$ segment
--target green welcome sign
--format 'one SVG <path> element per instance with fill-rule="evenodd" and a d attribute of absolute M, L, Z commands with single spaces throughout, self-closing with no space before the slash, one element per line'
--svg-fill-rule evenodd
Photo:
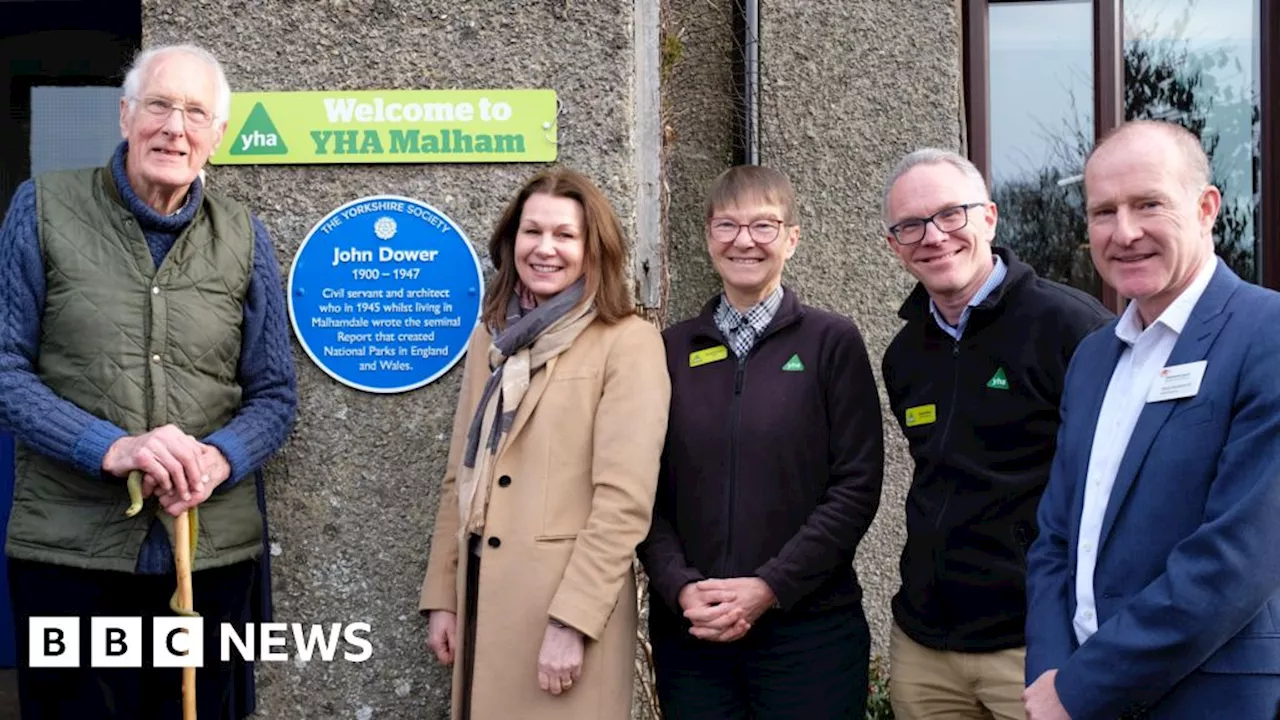
<path fill-rule="evenodd" d="M 218 165 L 275 164 L 434 163 L 550 162 L 557 158 L 556 124 L 557 102 L 555 91 L 538 89 L 442 91 L 430 90 L 255 92 L 234 93 L 226 133 L 211 162 Z"/>

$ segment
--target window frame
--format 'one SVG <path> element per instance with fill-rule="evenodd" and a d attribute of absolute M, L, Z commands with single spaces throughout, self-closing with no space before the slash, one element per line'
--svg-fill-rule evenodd
<path fill-rule="evenodd" d="M 1280 6 L 1268 0 L 1259 0 L 1260 66 L 1261 198 L 1260 285 L 1280 291 Z M 960 0 L 963 39 L 962 62 L 966 134 L 968 156 L 986 178 L 990 178 L 989 8 L 1002 2 L 1024 2 L 1028 0 Z M 1094 132 L 1099 137 L 1123 122 L 1123 0 L 1091 0 L 1093 9 Z M 1124 301 L 1104 279 L 1100 301 L 1116 312 L 1123 311 Z"/>

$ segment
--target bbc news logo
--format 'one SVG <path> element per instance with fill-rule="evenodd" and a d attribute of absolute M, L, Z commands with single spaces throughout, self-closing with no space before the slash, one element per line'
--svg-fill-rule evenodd
<path fill-rule="evenodd" d="M 333 624 L 266 623 L 246 625 L 242 634 L 232 625 L 223 623 L 218 631 L 219 656 L 222 663 L 231 661 L 233 654 L 245 661 L 286 661 L 293 659 L 309 662 L 316 656 L 324 662 L 344 661 L 358 663 L 367 661 L 372 655 L 372 646 L 367 637 L 371 626 L 367 623 Z M 138 668 L 143 666 L 143 652 L 149 652 L 153 668 L 204 667 L 204 627 L 200 617 L 152 617 L 151 647 L 144 648 L 143 618 L 137 617 L 94 617 L 90 619 L 89 647 L 90 667 Z M 77 617 L 31 617 L 29 627 L 28 663 L 33 668 L 75 668 L 81 666 L 81 619 Z M 292 638 L 294 655 L 288 653 Z"/>

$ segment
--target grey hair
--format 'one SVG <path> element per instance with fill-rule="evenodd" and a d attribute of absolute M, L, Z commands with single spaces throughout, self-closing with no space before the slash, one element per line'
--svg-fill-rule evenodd
<path fill-rule="evenodd" d="M 214 70 L 217 82 L 218 93 L 214 109 L 215 120 L 228 120 L 231 100 L 231 90 L 221 63 L 209 52 L 203 48 L 193 44 L 176 44 L 153 47 L 141 52 L 135 57 L 126 74 L 122 89 L 125 98 L 136 99 L 141 89 L 144 74 L 151 61 L 163 55 L 174 53 L 186 54 L 204 62 Z"/>
<path fill-rule="evenodd" d="M 887 230 L 890 223 L 888 212 L 888 200 L 891 189 L 900 178 L 916 166 L 926 164 L 950 164 L 962 173 L 982 195 L 983 200 L 990 201 L 990 195 L 983 175 L 971 161 L 956 152 L 937 148 L 928 147 L 913 151 L 901 158 L 888 174 L 883 186 L 881 207 L 883 224 Z"/>

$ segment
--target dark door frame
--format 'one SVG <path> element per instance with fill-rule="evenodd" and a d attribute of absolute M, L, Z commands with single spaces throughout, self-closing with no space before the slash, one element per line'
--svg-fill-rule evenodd
<path fill-rule="evenodd" d="M 17 3 L 1 3 L 4 21 L 0 26 L 0 101 L 8 105 L 0 115 L 0 218 L 7 211 L 14 189 L 30 175 L 30 90 L 35 85 L 121 85 L 123 70 L 142 43 L 142 13 L 140 0 L 28 0 Z M 12 437 L 0 428 L 0 544 L 2 548 L 12 498 L 14 460 Z M 0 562 L 0 668 L 13 666 L 21 649 L 15 647 L 5 565 Z"/>

